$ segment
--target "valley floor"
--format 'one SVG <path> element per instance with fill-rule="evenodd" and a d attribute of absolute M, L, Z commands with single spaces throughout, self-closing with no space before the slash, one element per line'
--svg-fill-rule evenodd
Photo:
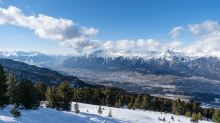
<path fill-rule="evenodd" d="M 10 111 L 13 107 L 13 105 L 10 105 L 2 111 L 1 109 L 0 112 L 0 123 L 10 122 L 11 123 L 74 123 L 88 123 L 86 122 L 95 123 L 163 123 L 162 119 L 165 117 L 167 123 L 178 122 L 179 119 L 181 123 L 188 123 L 190 122 L 190 118 L 186 118 L 185 116 L 178 116 L 168 113 L 166 114 L 158 112 L 151 111 L 145 110 L 147 111 L 139 110 L 132 110 L 121 108 L 114 108 L 110 107 L 102 106 L 104 109 L 101 115 L 99 115 L 97 111 L 99 106 L 95 105 L 86 104 L 82 103 L 78 103 L 80 112 L 79 114 L 76 114 L 72 111 L 62 111 L 44 108 L 40 107 L 39 110 L 20 110 L 22 115 L 21 118 L 13 118 L 11 114 L 10 115 Z M 113 117 L 107 117 L 110 108 L 111 108 Z M 210 123 L 210 121 L 199 121 L 199 123 Z M 175 121 L 171 121 L 171 116 L 173 116 Z M 76 102 L 71 103 L 74 105 L 75 103 Z M 74 109 L 72 105 L 72 110 Z"/>

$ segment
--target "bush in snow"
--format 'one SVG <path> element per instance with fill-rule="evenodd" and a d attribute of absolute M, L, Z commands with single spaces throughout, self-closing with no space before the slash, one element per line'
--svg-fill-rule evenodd
<path fill-rule="evenodd" d="M 103 114 L 102 113 L 101 107 L 100 105 L 98 111 L 99 115 Z"/>
<path fill-rule="evenodd" d="M 75 113 L 79 113 L 80 112 L 79 107 L 79 106 L 76 101 L 76 104 L 74 106 Z"/>
<path fill-rule="evenodd" d="M 109 112 L 108 117 L 112 117 L 112 113 L 111 115 L 112 112 L 110 108 Z"/>
<path fill-rule="evenodd" d="M 17 105 L 15 104 L 14 103 L 14 108 L 10 111 L 14 118 L 15 117 L 16 118 L 21 116 L 21 114 L 19 110 L 18 109 Z"/>

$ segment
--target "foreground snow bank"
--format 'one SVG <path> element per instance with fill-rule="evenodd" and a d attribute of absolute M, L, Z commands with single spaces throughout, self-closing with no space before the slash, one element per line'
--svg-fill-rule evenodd
<path fill-rule="evenodd" d="M 171 116 L 173 116 L 173 114 L 163 114 L 165 113 L 160 114 L 160 112 L 149 111 L 137 110 L 131 110 L 120 108 L 114 108 L 110 107 L 102 106 L 104 109 L 101 115 L 98 114 L 97 109 L 98 111 L 98 107 L 97 105 L 93 105 L 81 103 L 78 103 L 80 112 L 79 114 L 76 114 L 72 111 L 60 111 L 51 109 L 43 108 L 39 108 L 39 110 L 20 110 L 22 115 L 21 118 L 13 118 L 11 114 L 10 115 L 10 111 L 13 107 L 13 105 L 10 105 L 2 111 L 1 109 L 0 112 L 0 123 L 4 122 L 21 123 L 46 123 L 44 122 L 51 123 L 86 123 L 88 122 L 93 123 L 136 123 L 163 123 L 162 119 L 165 117 L 167 123 L 170 122 L 172 123 Z M 179 119 L 181 123 L 189 123 L 190 119 L 183 116 L 175 116 L 174 114 L 174 119 L 177 123 Z M 113 117 L 107 117 L 110 108 L 111 108 Z M 211 122 L 205 121 L 200 121 L 200 123 L 209 123 Z M 74 105 L 75 103 L 76 102 L 71 103 Z M 74 109 L 72 105 L 72 110 Z"/>

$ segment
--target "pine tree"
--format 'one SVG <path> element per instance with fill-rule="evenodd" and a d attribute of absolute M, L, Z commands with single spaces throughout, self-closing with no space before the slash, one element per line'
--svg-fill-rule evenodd
<path fill-rule="evenodd" d="M 103 114 L 102 113 L 101 107 L 100 105 L 98 111 L 99 115 Z"/>
<path fill-rule="evenodd" d="M 204 118 L 202 114 L 201 113 L 200 111 L 197 115 L 198 120 L 204 120 Z"/>
<path fill-rule="evenodd" d="M 119 108 L 119 104 L 120 103 L 116 102 L 114 107 L 117 108 Z"/>
<path fill-rule="evenodd" d="M 214 112 L 213 116 L 212 117 L 213 122 L 215 122 L 220 123 L 220 110 L 216 109 Z"/>
<path fill-rule="evenodd" d="M 143 97 L 143 102 L 141 104 L 140 108 L 143 109 L 147 108 L 147 97 Z"/>
<path fill-rule="evenodd" d="M 132 104 L 130 102 L 127 106 L 127 109 L 131 109 L 132 108 Z"/>
<path fill-rule="evenodd" d="M 188 112 L 186 112 L 185 116 L 187 117 L 191 117 L 192 116 L 190 111 Z"/>
<path fill-rule="evenodd" d="M 123 103 L 121 99 L 120 98 L 118 104 L 119 108 L 123 106 Z"/>
<path fill-rule="evenodd" d="M 112 114 L 111 107 L 108 114 L 108 117 L 112 117 Z"/>
<path fill-rule="evenodd" d="M 140 108 L 142 101 L 142 96 L 140 95 L 139 94 L 135 100 L 133 107 L 136 109 L 140 109 Z"/>
<path fill-rule="evenodd" d="M 76 101 L 76 104 L 74 106 L 75 113 L 79 114 L 78 113 L 80 112 L 79 107 L 79 106 Z"/>
<path fill-rule="evenodd" d="M 57 109 L 61 108 L 61 110 L 67 110 L 67 111 L 71 110 L 71 103 L 72 91 L 71 87 L 68 82 L 69 81 L 65 81 L 61 83 L 56 92 L 56 99 L 60 105 L 59 104 L 57 108 L 59 108 Z"/>
<path fill-rule="evenodd" d="M 179 98 L 176 100 L 172 101 L 172 113 L 177 115 L 181 114 L 182 110 L 183 106 L 182 108 L 182 103 L 180 99 Z"/>
<path fill-rule="evenodd" d="M 7 90 L 8 88 L 7 96 L 9 97 L 10 103 L 11 104 L 15 103 L 17 99 L 17 94 L 16 96 L 17 92 L 16 87 L 17 81 L 16 80 L 16 76 L 13 74 L 12 73 L 10 70 L 9 73 L 7 75 L 7 83 L 8 87 Z"/>
<path fill-rule="evenodd" d="M 46 100 L 47 102 L 46 107 L 49 108 L 55 108 L 55 107 L 54 103 L 56 99 L 55 98 L 56 93 L 56 89 L 53 85 L 53 88 L 52 86 L 48 86 L 45 93 Z"/>
<path fill-rule="evenodd" d="M 20 100 L 17 100 L 16 104 L 17 104 L 21 105 L 21 109 L 22 108 L 27 110 L 28 109 L 38 109 L 39 105 L 39 102 L 37 100 L 37 95 L 36 97 L 37 92 L 32 83 L 30 79 L 25 78 L 21 81 L 23 82 L 18 82 L 17 85 L 18 97 L 16 97 Z"/>
<path fill-rule="evenodd" d="M 37 100 L 40 101 L 44 101 L 46 97 L 45 98 L 46 87 L 46 83 L 42 82 L 39 82 L 34 85 L 34 86 L 37 91 Z"/>
<path fill-rule="evenodd" d="M 16 118 L 21 116 L 21 113 L 18 108 L 15 102 L 14 107 L 10 112 L 13 116 L 14 117 Z"/>
<path fill-rule="evenodd" d="M 193 113 L 192 115 L 192 119 L 189 120 L 192 122 L 198 122 L 198 118 L 196 114 L 197 113 Z"/>
<path fill-rule="evenodd" d="M 157 111 L 159 107 L 159 102 L 157 97 L 154 97 L 151 104 L 152 104 L 152 110 Z"/>
<path fill-rule="evenodd" d="M 132 96 L 130 100 L 130 102 L 127 106 L 127 109 L 131 109 L 133 106 L 134 101 L 134 97 Z"/>
<path fill-rule="evenodd" d="M 163 122 L 165 122 L 165 116 L 163 119 Z"/>
<path fill-rule="evenodd" d="M 208 118 L 212 118 L 213 114 L 214 114 L 215 110 L 212 106 L 209 110 Z"/>
<path fill-rule="evenodd" d="M 208 117 L 209 111 L 207 108 L 203 110 L 204 117 Z"/>
<path fill-rule="evenodd" d="M 9 99 L 7 95 L 6 96 L 7 92 L 7 87 L 8 89 L 7 80 L 7 76 L 5 70 L 4 70 L 2 65 L 0 63 L 0 107 L 3 111 L 4 107 L 6 107 L 8 105 L 10 100 Z"/>

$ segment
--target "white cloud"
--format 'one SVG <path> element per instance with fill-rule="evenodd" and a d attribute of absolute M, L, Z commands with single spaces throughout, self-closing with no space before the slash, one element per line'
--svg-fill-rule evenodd
<path fill-rule="evenodd" d="M 203 30 L 203 27 L 198 24 L 193 25 L 189 24 L 188 27 L 190 32 L 191 32 L 195 35 L 200 35 Z"/>
<path fill-rule="evenodd" d="M 145 39 L 140 39 L 137 41 L 137 45 L 140 47 L 144 47 L 149 51 L 162 51 L 160 52 L 166 51 L 171 48 L 176 48 L 178 46 L 183 45 L 183 43 L 178 41 L 171 42 L 167 44 L 161 44 L 157 41 L 153 39 L 143 40 Z"/>
<path fill-rule="evenodd" d="M 98 29 L 84 27 L 80 27 L 71 21 L 73 20 L 62 19 L 62 18 L 58 19 L 48 16 L 40 14 L 37 17 L 33 16 L 25 16 L 20 9 L 17 8 L 11 5 L 8 9 L 0 8 L 0 24 L 4 24 L 6 23 L 19 26 L 28 28 L 34 30 L 36 35 L 42 38 L 50 40 L 59 41 L 61 46 L 64 46 L 80 52 L 81 52 L 85 49 L 93 49 L 97 48 L 101 46 L 100 41 L 91 40 L 90 38 L 95 37 L 98 32 Z"/>
<path fill-rule="evenodd" d="M 137 46 L 136 42 L 135 41 L 131 41 L 124 39 L 126 40 L 119 40 L 115 43 L 117 44 L 116 49 L 130 49 L 138 47 Z"/>
<path fill-rule="evenodd" d="M 204 31 L 206 31 L 206 33 L 210 33 L 218 29 L 219 29 L 219 25 L 218 22 L 210 20 L 206 20 L 208 21 L 205 21 L 201 24 L 196 24 L 194 25 L 190 24 L 188 25 L 189 31 L 195 35 L 199 35 Z"/>
<path fill-rule="evenodd" d="M 117 44 L 113 41 L 107 41 L 103 46 L 104 48 L 109 49 L 115 46 Z"/>
<path fill-rule="evenodd" d="M 220 43 L 220 31 L 218 30 L 215 31 L 211 33 L 205 34 L 201 37 L 202 38 L 198 40 L 193 44 L 187 47 L 186 49 L 191 52 L 205 52 L 220 51 L 220 47 L 219 49 Z"/>
<path fill-rule="evenodd" d="M 166 44 L 161 44 L 157 41 L 153 39 L 146 39 L 148 40 L 143 39 L 139 39 L 137 42 L 128 40 L 124 39 L 126 40 L 118 40 L 117 42 L 111 41 L 106 41 L 108 42 L 103 45 L 106 49 L 109 49 L 115 46 L 116 44 L 116 49 L 121 49 L 125 50 L 135 48 L 146 48 L 146 50 L 151 51 L 158 51 L 163 52 L 169 50 L 167 49 L 175 48 L 179 46 L 183 45 L 183 43 L 178 41 L 174 41 Z"/>
<path fill-rule="evenodd" d="M 180 26 L 176 27 L 175 27 L 168 33 L 172 35 L 172 38 L 174 38 L 179 35 L 181 30 L 184 30 L 184 28 Z"/>
<path fill-rule="evenodd" d="M 97 40 L 89 40 L 81 38 L 74 38 L 74 39 L 63 41 L 65 42 L 60 42 L 60 45 L 66 47 L 74 49 L 76 52 L 81 53 L 85 50 L 90 49 L 96 49 L 102 46 L 102 45 L 101 41 Z"/>
<path fill-rule="evenodd" d="M 219 28 L 219 26 L 218 22 L 210 20 L 204 22 L 200 25 L 205 28 L 207 32 L 211 32 Z"/>

